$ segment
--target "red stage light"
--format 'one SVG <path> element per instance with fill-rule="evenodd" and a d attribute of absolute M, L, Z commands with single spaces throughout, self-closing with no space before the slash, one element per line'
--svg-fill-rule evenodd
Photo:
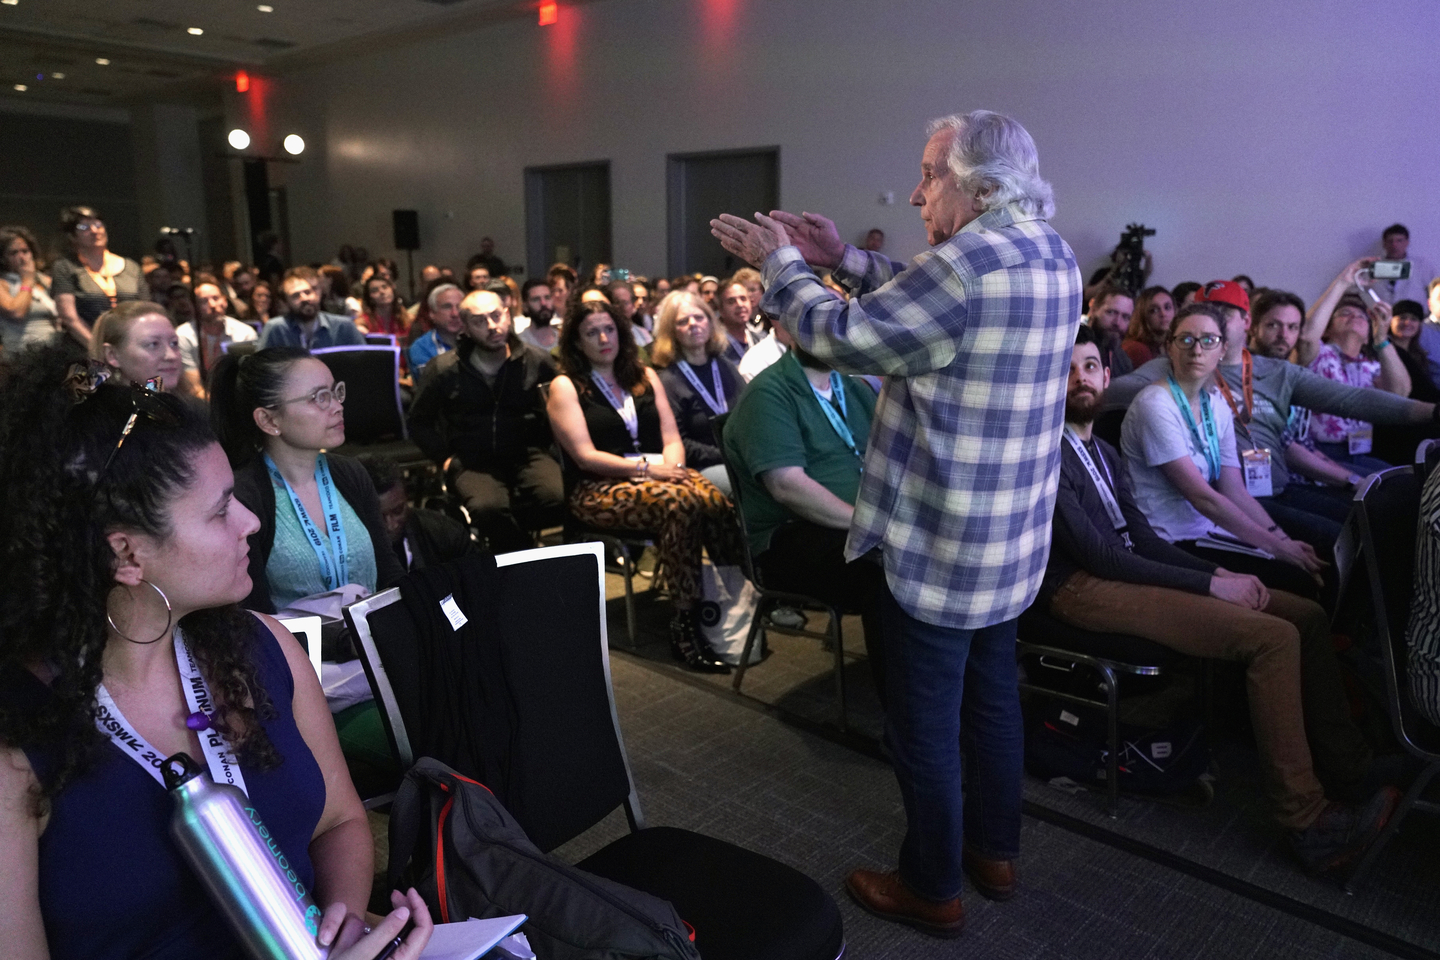
<path fill-rule="evenodd" d="M 558 19 L 558 3 L 554 0 L 545 0 L 539 4 L 539 17 L 538 22 L 540 26 L 547 26 L 555 24 Z"/>
<path fill-rule="evenodd" d="M 247 72 L 242 70 L 235 73 L 235 84 L 237 93 L 247 93 L 250 89 L 251 78 Z"/>

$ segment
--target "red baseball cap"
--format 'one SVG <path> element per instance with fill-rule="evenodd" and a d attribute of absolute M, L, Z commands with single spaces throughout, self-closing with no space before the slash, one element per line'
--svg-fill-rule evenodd
<path fill-rule="evenodd" d="M 1224 280 L 1218 280 L 1207 283 L 1195 293 L 1195 302 L 1204 302 L 1219 303 L 1238 308 L 1248 313 L 1250 309 L 1250 298 L 1244 287 L 1234 281 Z"/>

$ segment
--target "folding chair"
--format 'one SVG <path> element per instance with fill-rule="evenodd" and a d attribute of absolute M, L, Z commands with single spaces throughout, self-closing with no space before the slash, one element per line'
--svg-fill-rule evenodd
<path fill-rule="evenodd" d="M 1423 440 L 1418 444 L 1414 459 L 1415 469 L 1419 483 L 1422 489 L 1430 473 L 1440 461 L 1440 439 L 1431 438 Z"/>
<path fill-rule="evenodd" d="M 739 693 L 757 639 L 770 629 L 783 634 L 804 636 L 825 641 L 833 648 L 834 668 L 839 730 L 848 731 L 844 669 L 844 650 L 842 634 L 842 613 L 838 608 L 814 597 L 765 588 L 751 553 L 749 536 L 741 498 L 742 488 L 741 479 L 728 458 L 724 456 L 723 434 L 729 413 L 714 416 L 710 422 L 730 480 L 732 491 L 731 497 L 738 520 L 743 547 L 742 570 L 760 594 L 732 685 L 733 689 Z M 778 627 L 768 623 L 770 612 L 781 606 L 792 606 L 826 613 L 829 618 L 827 629 L 823 632 L 800 628 Z"/>
<path fill-rule="evenodd" d="M 305 617 L 282 618 L 277 621 L 296 635 L 302 637 L 306 647 L 308 657 L 318 677 L 323 680 L 321 668 L 322 630 L 321 618 L 317 616 L 307 616 Z"/>
<path fill-rule="evenodd" d="M 708 960 L 834 960 L 844 953 L 843 923 L 833 899 L 813 880 L 777 861 L 719 840 L 674 827 L 647 827 L 625 751 L 610 680 L 602 545 L 591 543 L 542 548 L 496 556 L 496 583 L 471 591 L 469 578 L 477 566 L 462 560 L 439 569 L 455 583 L 453 596 L 467 618 L 493 617 L 503 678 L 507 730 L 476 732 L 501 753 L 491 774 L 478 777 L 502 800 L 536 845 L 547 852 L 581 834 L 623 805 L 632 831 L 578 864 L 581 868 L 669 900 L 696 931 L 696 946 Z M 407 578 L 400 586 L 352 605 L 345 610 L 401 760 L 408 768 L 417 753 L 436 756 L 407 732 L 425 728 L 421 713 L 439 693 L 427 685 L 438 681 L 420 671 L 421 640 L 402 597 L 414 587 Z M 501 598 L 492 609 L 464 608 L 471 595 Z M 447 580 L 428 580 L 430 590 Z M 435 759 L 458 766 L 442 754 Z"/>
<path fill-rule="evenodd" d="M 1112 818 L 1117 815 L 1119 790 L 1118 771 L 1119 744 L 1118 722 L 1120 675 L 1158 676 L 1185 657 L 1181 654 L 1149 640 L 1122 634 L 1102 634 L 1073 627 L 1056 619 L 1038 606 L 1031 606 L 1019 619 L 1017 634 L 1017 656 L 1032 670 L 1048 670 L 1071 675 L 1081 668 L 1094 674 L 1105 699 L 1039 685 L 1030 679 L 1021 679 L 1019 689 L 1030 694 L 1100 709 L 1105 712 L 1107 720 L 1107 811 Z"/>
<path fill-rule="evenodd" d="M 329 367 L 335 379 L 347 383 L 347 397 L 344 407 L 346 441 L 336 452 L 352 456 L 367 455 L 389 458 L 403 467 L 433 469 L 433 465 L 409 438 L 404 416 L 399 383 L 399 348 L 395 346 L 367 345 L 319 348 L 311 353 Z"/>
<path fill-rule="evenodd" d="M 1369 477 L 1355 495 L 1359 532 L 1359 553 L 1365 569 L 1356 571 L 1355 592 L 1367 594 L 1373 614 L 1373 630 L 1383 668 L 1387 710 L 1395 736 L 1405 751 L 1425 765 L 1406 793 L 1386 826 L 1345 884 L 1346 891 L 1353 893 L 1412 808 L 1440 814 L 1440 803 L 1419 797 L 1440 771 L 1440 729 L 1422 717 L 1410 702 L 1407 679 L 1408 655 L 1406 636 L 1412 595 L 1421 486 L 1416 471 L 1409 466 L 1391 468 Z"/>

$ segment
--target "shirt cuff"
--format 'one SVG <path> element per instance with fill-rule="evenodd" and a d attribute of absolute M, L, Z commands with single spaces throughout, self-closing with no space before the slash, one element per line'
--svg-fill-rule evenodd
<path fill-rule="evenodd" d="M 868 255 L 852 245 L 846 243 L 840 264 L 832 271 L 832 277 L 848 288 L 858 288 L 867 274 L 870 266 L 870 261 Z"/>

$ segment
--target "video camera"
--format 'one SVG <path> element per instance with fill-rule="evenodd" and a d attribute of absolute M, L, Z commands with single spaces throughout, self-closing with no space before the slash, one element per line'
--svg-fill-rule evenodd
<path fill-rule="evenodd" d="M 1116 250 L 1115 263 L 1110 280 L 1117 285 L 1130 291 L 1132 296 L 1137 293 L 1144 287 L 1146 276 L 1144 265 L 1144 237 L 1156 235 L 1156 230 L 1137 223 L 1127 224 Z"/>

